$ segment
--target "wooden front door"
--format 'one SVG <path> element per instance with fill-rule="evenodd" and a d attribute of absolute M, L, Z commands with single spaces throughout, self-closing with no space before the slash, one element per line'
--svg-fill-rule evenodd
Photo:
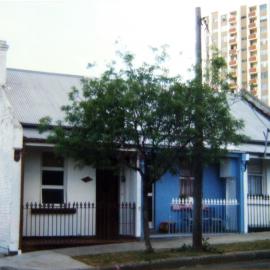
<path fill-rule="evenodd" d="M 97 204 L 96 215 L 96 234 L 99 239 L 114 239 L 118 237 L 119 233 L 119 175 L 113 170 L 106 169 L 102 170 L 96 170 L 96 200 Z"/>

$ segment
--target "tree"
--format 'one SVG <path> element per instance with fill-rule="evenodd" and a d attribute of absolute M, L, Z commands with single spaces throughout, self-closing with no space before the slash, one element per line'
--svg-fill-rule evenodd
<path fill-rule="evenodd" d="M 124 68 L 118 71 L 113 64 L 98 78 L 84 79 L 82 83 L 82 91 L 74 88 L 70 95 L 70 104 L 63 107 L 65 122 L 59 122 L 54 126 L 50 140 L 56 144 L 57 151 L 67 156 L 71 156 L 79 162 L 92 165 L 98 168 L 110 165 L 119 166 L 125 165 L 139 172 L 141 176 L 143 189 L 143 227 L 146 249 L 149 253 L 153 251 L 150 241 L 148 222 L 148 206 L 147 193 L 152 184 L 159 179 L 168 171 L 176 172 L 179 159 L 190 142 L 193 134 L 189 135 L 192 129 L 186 103 L 189 93 L 187 88 L 180 81 L 179 77 L 170 77 L 162 65 L 167 57 L 164 50 L 157 52 L 154 64 L 145 64 L 136 68 L 133 63 L 135 58 L 131 53 L 120 54 Z M 41 122 L 42 126 L 52 125 L 50 119 L 44 118 Z M 140 162 L 136 162 L 138 156 Z"/>
<path fill-rule="evenodd" d="M 201 159 L 209 160 L 223 151 L 228 143 L 235 143 L 239 141 L 241 136 L 236 133 L 241 126 L 240 122 L 231 118 L 224 92 L 213 92 L 209 86 L 198 84 L 195 80 L 185 84 L 181 83 L 179 77 L 171 77 L 162 66 L 166 58 L 165 50 L 156 53 L 156 60 L 154 64 L 145 63 L 139 67 L 135 67 L 133 55 L 129 53 L 121 54 L 124 68 L 118 71 L 113 63 L 100 77 L 82 80 L 82 90 L 74 88 L 70 94 L 70 104 L 63 107 L 65 115 L 65 120 L 54 124 L 48 117 L 41 120 L 41 127 L 52 128 L 51 132 L 50 141 L 55 143 L 57 151 L 82 163 L 92 165 L 97 168 L 109 166 L 127 166 L 139 172 L 142 180 L 143 196 L 143 226 L 145 245 L 148 252 L 153 252 L 149 235 L 147 190 L 153 183 L 157 181 L 168 171 L 174 173 L 178 172 L 180 160 L 184 157 L 191 160 L 195 164 L 196 155 L 201 155 Z M 202 147 L 198 150 L 197 143 L 198 131 L 202 132 L 203 136 Z M 203 96 L 202 102 L 198 102 L 198 94 Z M 201 193 L 201 185 L 199 181 L 197 189 Z M 198 221 L 198 234 L 202 222 Z M 196 209 L 201 209 L 200 204 Z M 203 163 L 199 164 L 202 169 Z"/>
<path fill-rule="evenodd" d="M 193 248 L 197 250 L 202 250 L 202 197 L 203 169 L 205 165 L 218 160 L 227 153 L 227 146 L 230 144 L 238 144 L 244 140 L 245 136 L 241 135 L 240 132 L 243 127 L 243 121 L 240 121 L 233 118 L 230 112 L 228 101 L 228 93 L 226 89 L 218 91 L 214 91 L 213 88 L 206 84 L 203 84 L 195 78 L 187 86 L 191 94 L 190 98 L 187 102 L 190 108 L 188 109 L 191 113 L 190 117 L 194 127 L 194 135 L 189 145 L 187 155 L 191 163 L 194 179 L 194 194 L 193 233 Z"/>

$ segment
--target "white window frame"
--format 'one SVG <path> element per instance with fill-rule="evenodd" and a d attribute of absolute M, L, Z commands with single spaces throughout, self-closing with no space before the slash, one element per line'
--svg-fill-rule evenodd
<path fill-rule="evenodd" d="M 63 157 L 63 167 L 58 167 L 44 166 L 42 165 L 43 161 L 43 152 L 41 155 L 41 177 L 40 194 L 41 202 L 44 203 L 43 200 L 43 189 L 59 190 L 63 190 L 63 204 L 66 200 L 66 191 L 65 193 L 66 188 L 65 173 L 65 160 Z M 43 185 L 43 178 L 42 180 L 43 171 L 59 171 L 63 172 L 63 185 Z M 60 206 L 60 204 L 58 203 L 54 203 L 55 206 Z"/>

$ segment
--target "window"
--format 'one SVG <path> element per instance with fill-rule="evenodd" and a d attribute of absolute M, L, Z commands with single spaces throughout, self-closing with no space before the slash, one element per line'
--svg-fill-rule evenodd
<path fill-rule="evenodd" d="M 268 78 L 268 72 L 267 71 L 265 72 L 261 72 L 261 80 L 264 80 Z"/>
<path fill-rule="evenodd" d="M 267 83 L 261 83 L 261 88 L 262 92 L 267 92 L 268 87 Z"/>
<path fill-rule="evenodd" d="M 194 177 L 192 177 L 191 170 L 186 166 L 182 166 L 180 172 L 180 197 L 192 197 L 193 195 L 193 189 Z"/>
<path fill-rule="evenodd" d="M 42 155 L 42 163 L 41 180 L 42 178 L 41 189 L 42 203 L 52 203 L 59 204 L 64 202 L 64 162 L 63 158 L 56 157 L 53 152 L 44 152 Z"/>
<path fill-rule="evenodd" d="M 263 68 L 267 68 L 268 64 L 267 61 L 261 61 L 261 67 Z"/>
<path fill-rule="evenodd" d="M 261 6 L 260 4 L 260 11 L 266 11 L 267 9 L 267 5 L 266 4 L 262 4 Z"/>
<path fill-rule="evenodd" d="M 268 50 L 261 50 L 260 53 L 261 56 L 269 54 L 267 52 L 267 51 Z"/>
<path fill-rule="evenodd" d="M 226 23 L 227 21 L 227 16 L 226 15 L 222 15 L 221 17 L 221 21 L 222 23 Z"/>
<path fill-rule="evenodd" d="M 261 26 L 260 29 L 261 34 L 262 33 L 266 33 L 267 31 L 267 30 L 266 26 Z"/>
<path fill-rule="evenodd" d="M 251 160 L 248 165 L 248 191 L 249 195 L 262 195 L 262 164 L 261 160 Z"/>
<path fill-rule="evenodd" d="M 264 38 L 260 40 L 260 43 L 261 47 L 262 45 L 266 45 L 267 44 L 267 40 L 268 39 Z"/>

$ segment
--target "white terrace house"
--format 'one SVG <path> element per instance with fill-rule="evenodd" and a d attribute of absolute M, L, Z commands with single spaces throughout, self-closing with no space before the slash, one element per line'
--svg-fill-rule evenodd
<path fill-rule="evenodd" d="M 7 47 L 6 42 L 0 41 L 0 221 L 0 251 L 9 252 L 16 252 L 23 247 L 24 243 L 34 238 L 44 238 L 48 240 L 54 237 L 68 237 L 69 241 L 74 241 L 79 238 L 82 243 L 86 238 L 94 241 L 113 240 L 125 237 L 141 237 L 141 179 L 137 172 L 124 168 L 117 174 L 108 169 L 100 170 L 87 166 L 78 168 L 72 159 L 64 158 L 56 158 L 53 153 L 53 146 L 45 142 L 46 134 L 39 134 L 37 127 L 40 118 L 49 115 L 55 119 L 63 119 L 63 114 L 59 108 L 68 101 L 68 93 L 72 86 L 79 86 L 81 77 L 77 76 L 11 69 L 5 69 Z"/>

